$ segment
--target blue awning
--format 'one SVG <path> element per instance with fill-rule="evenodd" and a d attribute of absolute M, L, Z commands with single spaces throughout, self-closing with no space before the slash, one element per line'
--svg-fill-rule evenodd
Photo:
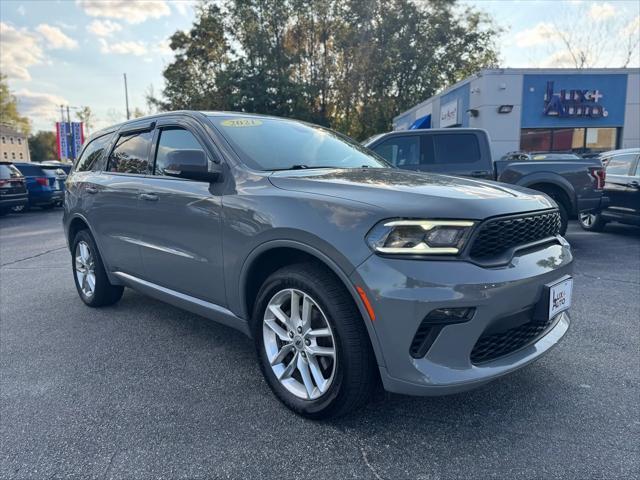
<path fill-rule="evenodd" d="M 409 127 L 410 131 L 412 129 L 426 129 L 431 128 L 431 114 L 430 114 L 419 118 L 415 120 L 411 126 Z"/>

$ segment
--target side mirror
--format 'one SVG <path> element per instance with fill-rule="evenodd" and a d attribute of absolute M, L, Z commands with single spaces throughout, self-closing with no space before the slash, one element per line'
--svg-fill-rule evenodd
<path fill-rule="evenodd" d="M 212 182 L 216 181 L 221 173 L 221 169 L 219 164 L 215 164 L 209 161 L 204 151 L 200 150 L 185 150 L 173 150 L 167 154 L 167 164 L 163 171 L 164 175 L 194 180 Z"/>

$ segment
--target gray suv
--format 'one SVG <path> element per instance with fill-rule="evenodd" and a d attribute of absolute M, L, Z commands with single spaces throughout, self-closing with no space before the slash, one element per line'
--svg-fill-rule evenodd
<path fill-rule="evenodd" d="M 92 135 L 68 178 L 63 221 L 72 257 L 73 275 L 80 298 L 91 308 L 117 303 L 126 286 L 239 330 L 254 339 L 260 366 L 270 389 L 291 409 L 312 419 L 340 415 L 366 403 L 379 381 L 387 391 L 418 395 L 450 394 L 479 386 L 532 362 L 554 346 L 569 329 L 572 257 L 568 243 L 559 235 L 560 219 L 555 203 L 542 193 L 495 182 L 397 170 L 368 149 L 331 130 L 291 120 L 246 114 L 184 111 L 134 120 Z"/>

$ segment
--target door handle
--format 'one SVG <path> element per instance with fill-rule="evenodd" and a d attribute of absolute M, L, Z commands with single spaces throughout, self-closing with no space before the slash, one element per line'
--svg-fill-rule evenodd
<path fill-rule="evenodd" d="M 152 193 L 143 193 L 139 195 L 139 198 L 148 201 L 157 201 L 159 197 L 156 194 Z"/>
<path fill-rule="evenodd" d="M 488 171 L 472 171 L 471 174 L 471 176 L 476 177 L 480 177 L 487 176 L 491 173 Z"/>
<path fill-rule="evenodd" d="M 99 190 L 97 188 L 93 187 L 86 187 L 85 189 L 87 193 L 91 194 L 95 194 L 98 193 Z"/>

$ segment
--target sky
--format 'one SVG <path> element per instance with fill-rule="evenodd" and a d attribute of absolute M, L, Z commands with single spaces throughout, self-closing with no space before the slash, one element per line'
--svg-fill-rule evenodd
<path fill-rule="evenodd" d="M 188 29 L 194 19 L 197 0 L 1 0 L 0 5 L 0 70 L 8 79 L 10 88 L 17 97 L 20 111 L 31 119 L 33 130 L 52 130 L 60 115 L 60 105 L 70 105 L 72 118 L 77 107 L 88 105 L 94 113 L 97 129 L 126 119 L 123 74 L 127 74 L 130 110 L 135 108 L 146 109 L 145 91 L 151 84 L 158 95 L 163 87 L 162 70 L 173 58 L 167 41 L 175 31 Z M 559 66 L 571 65 L 553 28 L 572 33 L 577 42 L 587 42 L 598 34 L 608 40 L 600 43 L 596 65 L 604 67 L 619 67 L 624 50 L 621 46 L 630 38 L 640 39 L 640 3 L 636 0 L 462 0 L 462 6 L 468 5 L 486 11 L 504 31 L 497 41 L 501 56 L 500 66 L 513 68 Z M 636 50 L 629 65 L 636 67 L 640 65 L 640 51 Z"/>

